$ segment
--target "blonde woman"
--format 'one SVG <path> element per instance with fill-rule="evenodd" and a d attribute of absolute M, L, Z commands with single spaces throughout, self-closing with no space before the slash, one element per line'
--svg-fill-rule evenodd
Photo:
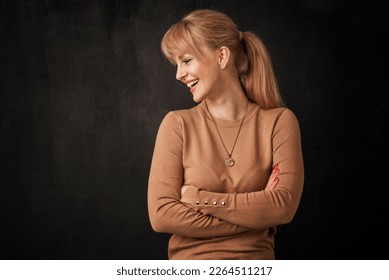
<path fill-rule="evenodd" d="M 299 123 L 294 113 L 283 104 L 277 85 L 269 55 L 263 43 L 254 33 L 240 31 L 230 17 L 223 13 L 212 10 L 195 10 L 170 27 L 162 39 L 161 48 L 164 55 L 176 68 L 176 79 L 187 85 L 189 93 L 198 104 L 191 109 L 172 111 L 165 116 L 158 131 L 150 171 L 148 191 L 148 207 L 151 224 L 155 231 L 171 234 L 168 250 L 169 259 L 275 259 L 274 244 L 277 225 L 290 223 L 298 208 L 303 188 L 304 172 Z"/>

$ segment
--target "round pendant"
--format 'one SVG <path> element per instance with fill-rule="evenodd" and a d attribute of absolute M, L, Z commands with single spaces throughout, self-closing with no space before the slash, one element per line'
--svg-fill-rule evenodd
<path fill-rule="evenodd" d="M 235 162 L 235 160 L 233 158 L 229 157 L 227 158 L 226 158 L 224 162 L 227 167 L 231 167 L 234 166 Z"/>

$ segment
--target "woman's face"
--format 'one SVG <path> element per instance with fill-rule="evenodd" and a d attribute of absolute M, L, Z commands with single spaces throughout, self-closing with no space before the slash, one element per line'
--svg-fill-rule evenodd
<path fill-rule="evenodd" d="M 220 68 L 218 63 L 217 52 L 206 48 L 200 48 L 201 56 L 192 51 L 177 53 L 174 60 L 177 68 L 176 75 L 176 79 L 186 84 L 189 90 L 192 93 L 194 102 L 200 102 L 206 97 L 210 97 L 216 94 L 220 88 L 220 83 L 219 79 L 220 75 Z"/>

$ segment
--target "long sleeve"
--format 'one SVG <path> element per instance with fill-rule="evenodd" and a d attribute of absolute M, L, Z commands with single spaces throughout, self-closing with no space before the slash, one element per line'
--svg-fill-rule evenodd
<path fill-rule="evenodd" d="M 278 163 L 280 169 L 278 186 L 273 190 L 269 191 L 265 190 L 242 193 L 219 193 L 202 190 L 200 186 L 191 186 L 184 194 L 181 201 L 189 205 L 195 210 L 206 215 L 210 215 L 238 225 L 252 229 L 262 229 L 277 225 L 289 223 L 296 213 L 300 200 L 302 192 L 304 180 L 304 172 L 300 130 L 298 122 L 292 111 L 286 109 L 279 115 L 274 124 L 274 128 L 271 135 L 272 139 L 272 148 L 273 164 Z"/>
<path fill-rule="evenodd" d="M 183 145 L 182 124 L 177 116 L 174 112 L 170 112 L 165 117 L 160 126 L 156 140 L 149 176 L 148 191 L 148 208 L 149 216 L 152 227 L 155 231 L 181 235 L 189 237 L 201 238 L 227 236 L 248 231 L 248 229 L 196 211 L 181 202 L 181 189 L 183 182 Z"/>

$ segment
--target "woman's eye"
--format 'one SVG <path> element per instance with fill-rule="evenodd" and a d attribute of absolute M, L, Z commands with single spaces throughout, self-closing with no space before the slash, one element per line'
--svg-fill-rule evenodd
<path fill-rule="evenodd" d="M 186 60 L 185 60 L 182 62 L 186 65 L 192 60 L 190 59 Z"/>

